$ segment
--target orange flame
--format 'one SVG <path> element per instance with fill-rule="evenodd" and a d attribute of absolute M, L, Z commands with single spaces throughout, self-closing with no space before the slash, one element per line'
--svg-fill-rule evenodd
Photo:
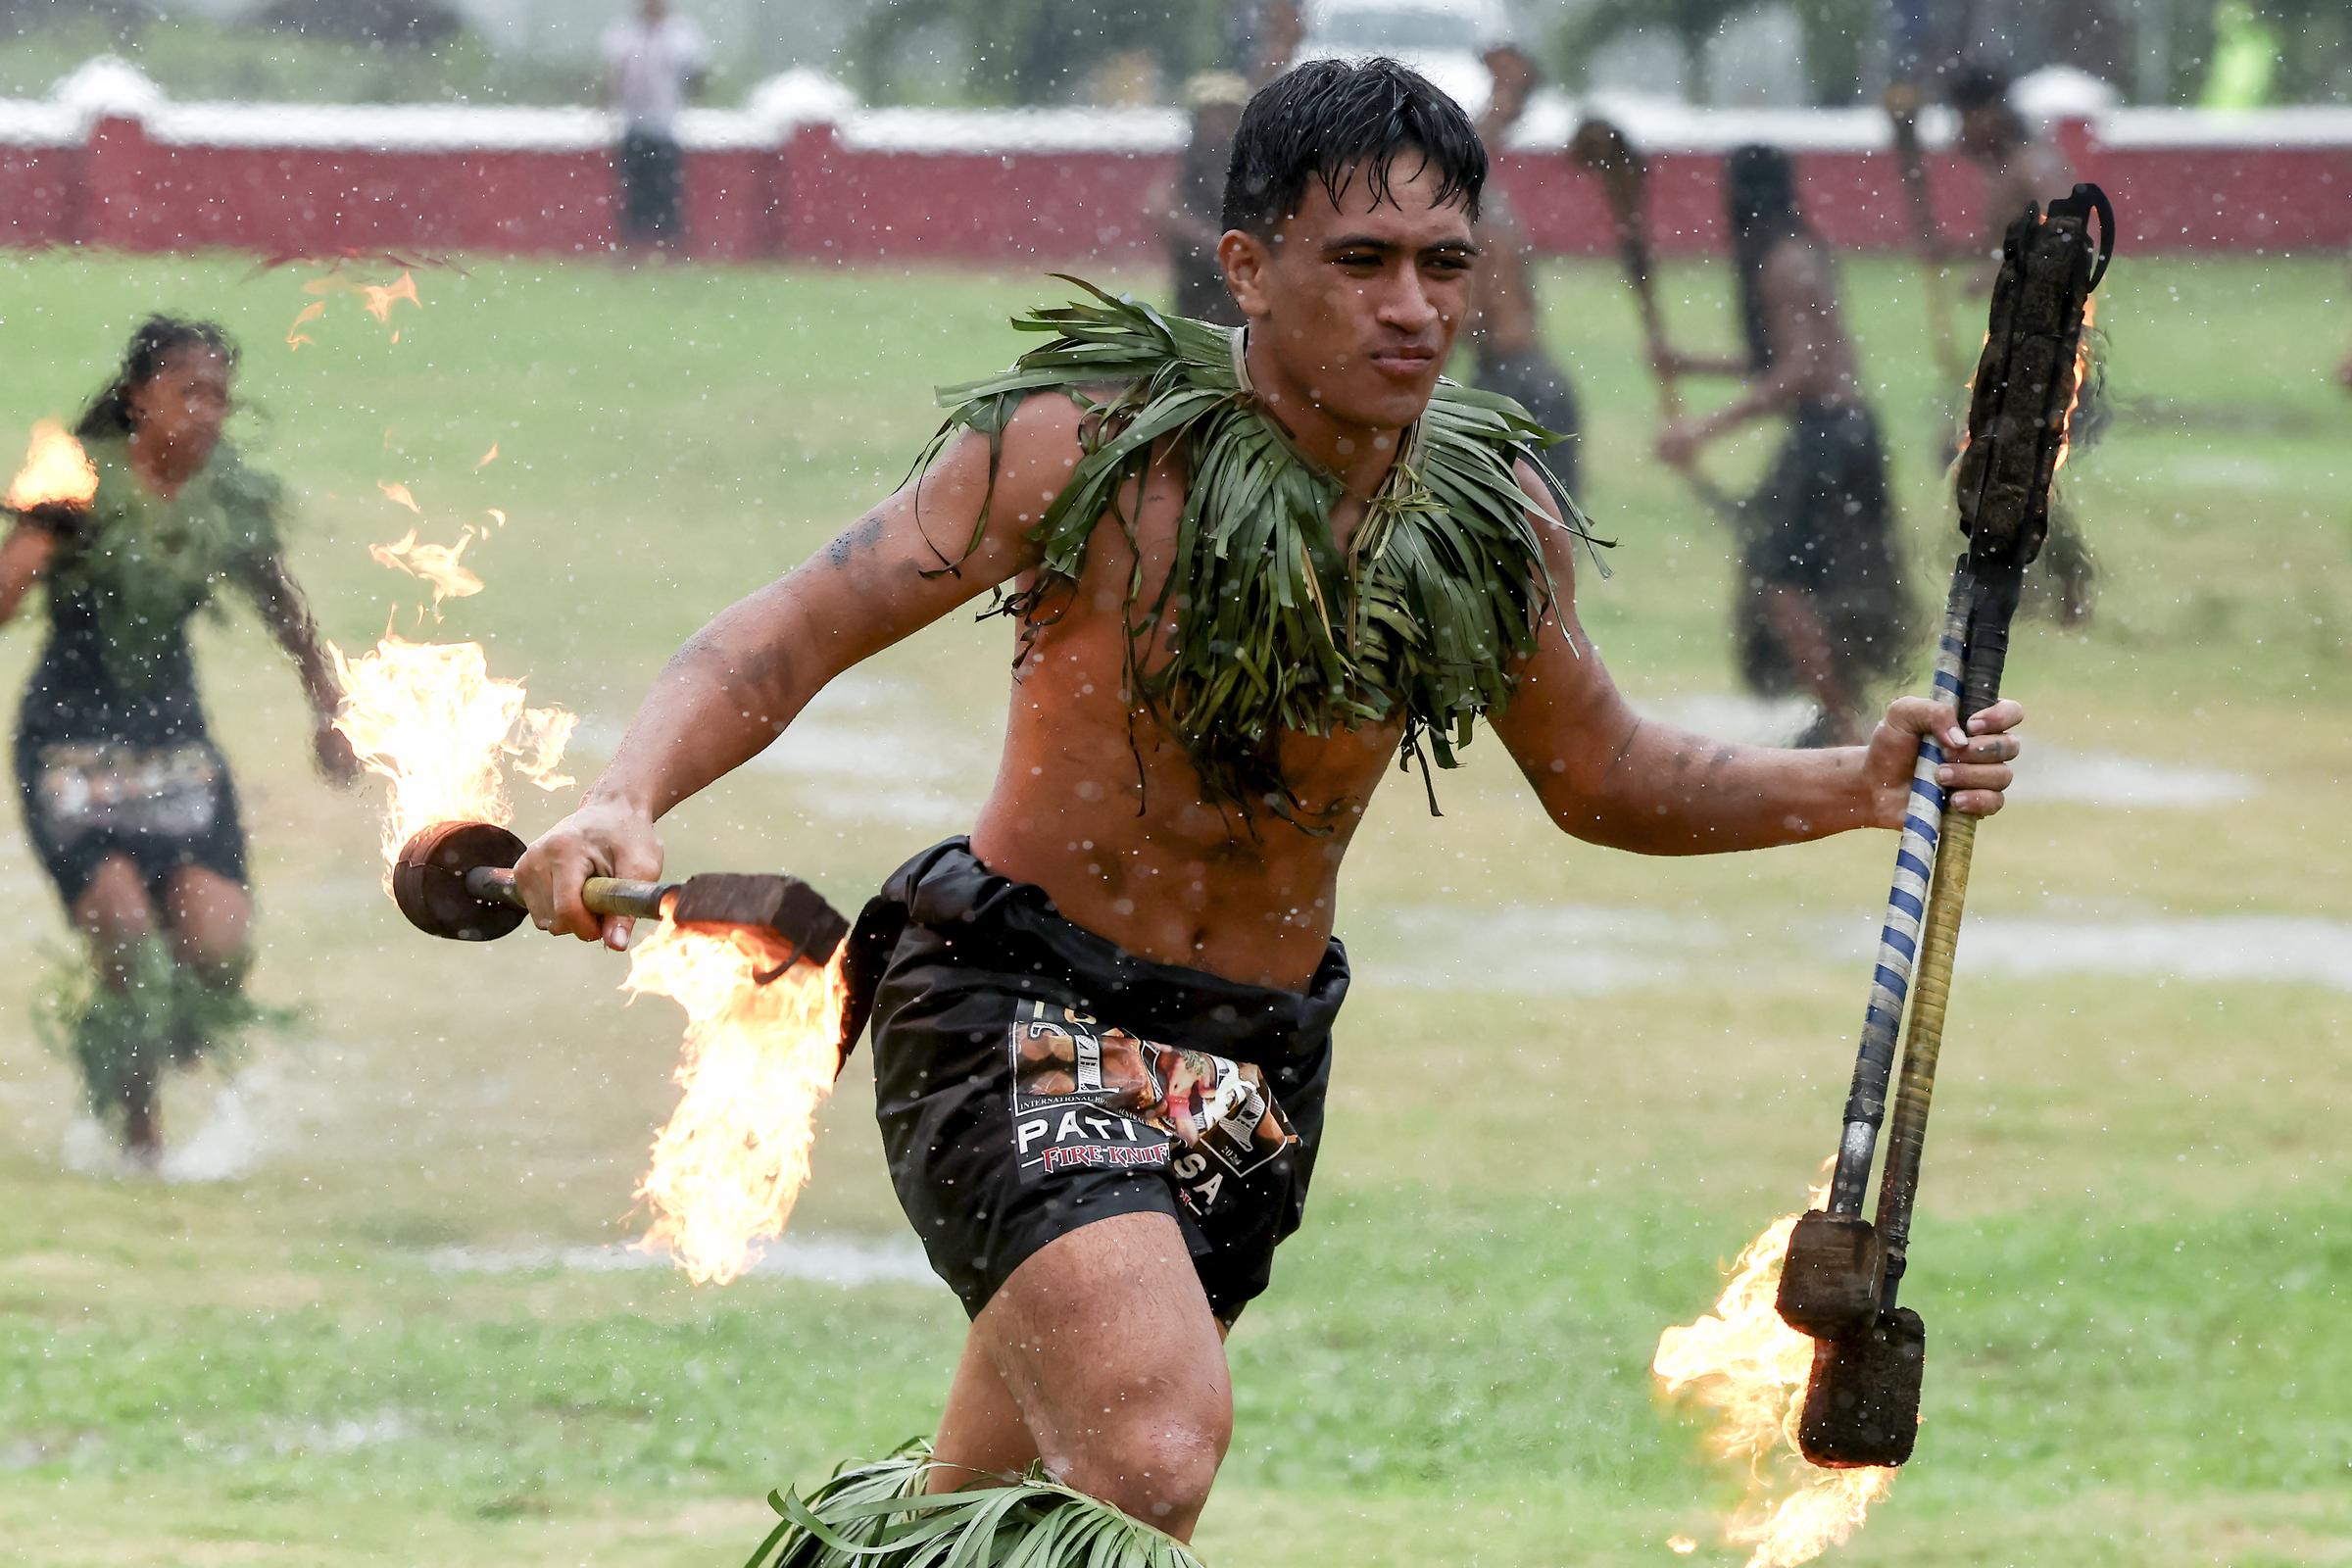
<path fill-rule="evenodd" d="M 577 718 L 561 708 L 529 709 L 521 682 L 489 676 L 480 644 L 416 644 L 387 632 L 375 649 L 353 661 L 330 643 L 329 650 L 344 699 L 333 721 L 368 769 L 387 779 L 391 790 L 382 832 L 388 890 L 390 866 L 409 838 L 426 826 L 453 820 L 511 821 L 514 811 L 504 775 L 506 766 L 545 790 L 560 790 L 575 781 L 555 771 Z"/>
<path fill-rule="evenodd" d="M 477 461 L 475 467 L 477 471 L 485 467 L 499 457 L 499 445 L 495 440 L 486 453 Z"/>
<path fill-rule="evenodd" d="M 430 584 L 435 617 L 444 599 L 469 597 L 482 591 L 484 584 L 479 576 L 461 563 L 465 551 L 480 535 L 469 525 L 455 546 L 419 544 L 417 530 L 412 527 L 401 539 L 390 544 L 369 545 L 369 556 L 381 564 L 400 570 Z"/>
<path fill-rule="evenodd" d="M 2096 297 L 2085 297 L 2082 330 L 2075 355 L 2073 395 L 2061 422 L 2061 444 L 2053 468 L 2053 474 L 2064 467 L 2071 454 L 2073 445 L 2072 429 L 2075 416 L 2082 404 L 2085 381 L 2090 368 L 2091 351 L 2091 331 L 2095 320 Z"/>
<path fill-rule="evenodd" d="M 421 517 L 421 510 L 407 486 L 403 483 L 378 481 L 378 489 L 389 500 Z M 386 439 L 387 443 L 391 432 L 387 431 Z"/>
<path fill-rule="evenodd" d="M 1743 1461 L 1748 1469 L 1747 1495 L 1725 1526 L 1726 1541 L 1752 1548 L 1746 1568 L 1795 1568 L 1844 1541 L 1860 1526 L 1870 1505 L 1891 1491 L 1892 1469 L 1829 1470 L 1813 1467 L 1797 1451 L 1796 1437 L 1813 1358 L 1814 1341 L 1786 1325 L 1775 1305 L 1781 1267 L 1798 1213 L 1776 1220 L 1739 1255 L 1710 1315 L 1662 1333 L 1652 1366 L 1669 1396 L 1689 1396 L 1717 1414 L 1709 1446 L 1726 1458 Z M 1819 1206 L 1827 1187 L 1815 1192 L 1811 1206 Z"/>
<path fill-rule="evenodd" d="M 398 279 L 391 285 L 362 284 L 358 286 L 364 308 L 381 323 L 388 323 L 394 304 L 404 301 L 420 309 L 420 303 L 412 273 L 405 269 Z"/>
<path fill-rule="evenodd" d="M 290 350 L 298 351 L 301 346 L 315 343 L 316 339 L 300 331 L 300 327 L 324 316 L 326 307 L 323 301 L 315 301 L 300 312 L 290 324 L 285 340 Z"/>
<path fill-rule="evenodd" d="M 85 507 L 93 500 L 98 482 L 94 466 L 77 440 L 59 421 L 43 419 L 33 425 L 26 458 L 9 487 L 4 501 L 8 508 L 22 512 L 42 506 Z"/>
<path fill-rule="evenodd" d="M 651 1165 L 637 1192 L 654 1212 L 645 1247 L 665 1248 L 695 1283 L 730 1283 L 757 1262 L 760 1242 L 779 1236 L 808 1178 L 817 1111 L 831 1092 L 840 1064 L 840 1032 L 848 996 L 841 966 L 847 944 L 825 968 L 804 959 L 764 985 L 776 956 L 760 939 L 747 932 L 710 933 L 664 923 L 632 952 L 626 990 L 669 996 L 688 1013 L 683 1054 L 675 1075 L 683 1091 L 679 1105 L 653 1145 Z"/>

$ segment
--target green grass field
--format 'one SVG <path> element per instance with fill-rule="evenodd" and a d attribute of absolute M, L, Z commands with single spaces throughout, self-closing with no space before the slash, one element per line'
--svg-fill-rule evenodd
<path fill-rule="evenodd" d="M 2024 630 L 2008 668 L 2044 755 L 1981 847 L 1908 1291 L 1933 1341 L 1920 1453 L 1870 1526 L 1831 1561 L 1926 1564 L 2352 1564 L 2351 905 L 2340 793 L 2352 763 L 2352 404 L 2328 380 L 2351 320 L 2340 261 L 2126 259 L 2105 288 L 2119 421 L 2072 479 L 2107 579 L 2091 631 Z M 662 1271 L 453 1267 L 625 1240 L 644 1149 L 670 1106 L 675 1009 L 621 1001 L 611 956 L 519 935 L 493 951 L 428 943 L 376 891 L 374 796 L 332 793 L 309 774 L 296 686 L 247 620 L 229 620 L 200 648 L 215 718 L 240 770 L 260 896 L 258 991 L 305 1019 L 251 1053 L 255 1161 L 237 1180 L 169 1184 L 74 1172 L 60 1154 L 76 1091 L 24 1022 L 65 927 L 17 833 L 0 835 L 14 964 L 0 990 L 0 1528 L 10 1560 L 48 1564 L 734 1564 L 764 1530 L 763 1492 L 931 1426 L 961 1325 L 943 1289 L 893 1277 L 855 1287 L 765 1276 L 706 1290 Z M 1444 821 L 1396 787 L 1360 840 L 1342 916 L 1359 970 L 1309 1224 L 1234 1340 L 1240 1431 L 1200 1543 L 1223 1565 L 1665 1563 L 1669 1535 L 1695 1536 L 1698 1562 L 1738 1563 L 1715 1525 L 1740 1490 L 1645 1370 L 1659 1330 L 1706 1307 L 1724 1260 L 1801 1193 L 1834 1140 L 1891 844 L 1876 837 L 1729 860 L 1642 861 L 1558 838 L 1490 741 L 1442 785 Z M 345 298 L 289 352 L 300 280 L 243 262 L 0 259 L 0 431 L 78 406 L 140 312 L 163 306 L 219 315 L 245 339 L 243 438 L 301 497 L 295 559 L 333 636 L 363 646 L 415 595 L 363 550 L 408 524 L 377 483 L 408 483 L 441 538 L 497 506 L 513 519 L 467 556 L 489 581 L 446 625 L 588 719 L 579 758 L 593 767 L 666 651 L 715 608 L 795 562 L 897 480 L 933 420 L 927 388 L 1003 364 L 1007 311 L 1054 286 L 1024 276 L 492 265 L 425 276 L 398 345 Z M 860 671 L 764 762 L 677 812 L 664 831 L 679 866 L 788 864 L 849 904 L 914 849 L 961 826 L 989 778 L 1008 633 L 958 619 Z M 1730 694 L 1726 539 L 1646 456 L 1654 409 L 1612 274 L 1580 267 L 1549 274 L 1552 330 L 1585 388 L 1592 511 L 1624 542 L 1582 605 L 1623 686 L 1670 713 Z M 1845 282 L 1898 469 L 1923 601 L 1955 548 L 1931 468 L 1936 403 L 1910 275 L 1857 262 Z M 902 1254 L 861 1071 L 835 1101 L 795 1232 Z M 1691 340 L 1730 341 L 1720 273 L 1673 272 L 1668 310 Z M 26 624 L 0 638 L 0 687 L 19 690 L 36 639 Z M 1710 459 L 1728 481 L 1761 464 L 1762 435 Z M 184 1134 L 208 1114 L 201 1083 L 173 1102 Z"/>

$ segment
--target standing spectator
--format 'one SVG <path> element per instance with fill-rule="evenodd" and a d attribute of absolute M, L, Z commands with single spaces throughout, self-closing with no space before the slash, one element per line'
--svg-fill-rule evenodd
<path fill-rule="evenodd" d="M 605 106 L 618 111 L 623 124 L 615 162 L 621 210 L 620 234 L 623 245 L 650 244 L 667 251 L 678 247 L 684 239 L 682 159 L 674 128 L 677 113 L 706 83 L 710 48 L 702 30 L 692 20 L 671 14 L 666 0 L 640 0 L 636 17 L 612 24 L 601 43 L 606 64 Z"/>

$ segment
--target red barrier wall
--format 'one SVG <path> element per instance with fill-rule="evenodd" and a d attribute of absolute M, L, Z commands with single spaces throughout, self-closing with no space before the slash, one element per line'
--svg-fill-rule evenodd
<path fill-rule="evenodd" d="M 503 146 L 269 143 L 266 109 L 234 144 L 207 144 L 121 116 L 99 119 L 79 143 L 0 140 L 0 245 L 81 243 L 147 252 L 223 247 L 265 254 L 318 254 L 342 247 L 538 254 L 598 250 L 610 242 L 614 209 L 610 153 L 591 143 Z M 1003 151 L 956 145 L 871 144 L 822 124 L 799 126 L 766 145 L 742 134 L 686 153 L 690 254 L 709 259 L 898 260 L 1053 265 L 1154 255 L 1149 199 L 1173 166 L 1172 148 L 1008 144 Z M 2062 131 L 2080 172 L 2110 189 L 2134 250 L 2303 250 L 2352 247 L 2352 139 L 2282 144 L 2103 144 L 2087 122 Z M 1826 147 L 1795 154 L 1807 209 L 1822 233 L 1841 248 L 1896 248 L 1910 243 L 1890 155 L 1881 151 Z M 1557 254 L 1606 254 L 1613 238 L 1597 186 L 1557 152 L 1508 152 L 1496 165 L 1539 249 Z M 1717 153 L 1668 150 L 1652 156 L 1651 215 L 1656 249 L 1669 256 L 1720 249 L 1722 210 Z M 1979 179 L 1955 157 L 1931 159 L 1931 184 L 1944 232 L 1959 243 L 1978 235 Z"/>

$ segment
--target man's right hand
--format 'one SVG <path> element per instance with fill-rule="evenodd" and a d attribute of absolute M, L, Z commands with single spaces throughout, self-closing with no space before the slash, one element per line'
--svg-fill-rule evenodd
<path fill-rule="evenodd" d="M 659 879 L 663 863 L 663 849 L 650 816 L 640 809 L 592 800 L 545 833 L 528 848 L 515 868 L 517 889 L 539 929 L 604 943 L 614 951 L 626 950 L 633 925 L 630 917 L 599 917 L 580 901 L 583 884 L 591 875 L 645 880 Z"/>

